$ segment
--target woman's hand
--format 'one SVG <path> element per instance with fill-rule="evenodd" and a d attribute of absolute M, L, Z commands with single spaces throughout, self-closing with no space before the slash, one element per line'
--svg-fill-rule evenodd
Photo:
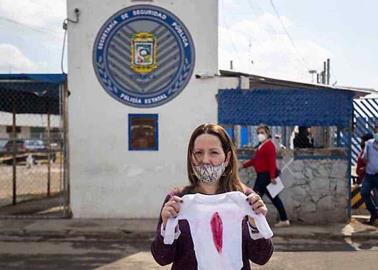
<path fill-rule="evenodd" d="M 277 178 L 272 178 L 271 181 L 274 185 L 277 184 L 277 180 L 278 176 Z"/>
<path fill-rule="evenodd" d="M 268 210 L 265 204 L 260 196 L 256 193 L 251 193 L 247 198 L 247 200 L 251 206 L 252 210 L 257 214 L 263 214 L 265 217 L 268 211 Z"/>
<path fill-rule="evenodd" d="M 183 202 L 181 198 L 177 196 L 172 196 L 170 200 L 164 204 L 164 206 L 161 212 L 161 215 L 163 227 L 164 229 L 168 219 L 168 218 L 172 218 L 177 217 L 178 212 L 179 213 L 181 205 L 179 205 Z"/>

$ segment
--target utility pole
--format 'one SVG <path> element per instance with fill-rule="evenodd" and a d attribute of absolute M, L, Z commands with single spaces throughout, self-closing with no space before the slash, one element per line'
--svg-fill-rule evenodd
<path fill-rule="evenodd" d="M 233 70 L 233 60 L 230 60 L 230 70 Z"/>
<path fill-rule="evenodd" d="M 323 71 L 322 71 L 319 73 L 317 73 L 317 83 L 319 83 L 329 85 L 330 83 L 330 76 L 331 78 L 330 71 L 330 60 L 328 57 L 327 60 L 323 62 Z"/>
<path fill-rule="evenodd" d="M 250 68 L 249 72 L 252 73 L 253 67 L 254 62 L 252 58 L 252 45 L 251 38 L 249 38 L 249 55 L 248 64 Z"/>
<path fill-rule="evenodd" d="M 327 85 L 331 84 L 330 83 L 330 60 L 328 57 L 327 62 Z"/>

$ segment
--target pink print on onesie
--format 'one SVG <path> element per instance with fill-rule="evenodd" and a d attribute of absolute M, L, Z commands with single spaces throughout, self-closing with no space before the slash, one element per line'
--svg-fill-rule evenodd
<path fill-rule="evenodd" d="M 213 239 L 214 244 L 218 253 L 221 253 L 222 251 L 223 239 L 223 224 L 218 212 L 214 213 L 211 219 L 211 228 Z"/>

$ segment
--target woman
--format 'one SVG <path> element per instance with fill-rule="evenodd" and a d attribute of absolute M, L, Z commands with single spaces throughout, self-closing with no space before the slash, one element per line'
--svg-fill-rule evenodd
<path fill-rule="evenodd" d="M 257 175 L 256 181 L 254 187 L 254 191 L 258 193 L 262 197 L 266 193 L 271 201 L 278 211 L 280 217 L 280 221 L 274 227 L 285 227 L 290 225 L 284 206 L 278 195 L 273 198 L 267 190 L 266 187 L 271 183 L 276 184 L 276 174 L 277 170 L 276 163 L 276 152 L 275 147 L 273 143 L 270 138 L 271 136 L 269 126 L 262 124 L 256 128 L 257 135 L 259 142 L 255 156 L 250 160 L 244 163 L 243 164 L 243 168 L 247 168 L 251 166 L 255 168 Z"/>
<path fill-rule="evenodd" d="M 221 126 L 214 124 L 203 124 L 195 129 L 190 139 L 187 154 L 187 169 L 189 180 L 189 185 L 168 195 L 165 200 L 162 208 L 155 238 L 152 244 L 151 249 L 152 254 L 157 262 L 161 265 L 173 264 L 171 269 L 188 270 L 197 269 L 197 261 L 190 229 L 189 224 L 186 220 L 180 220 L 178 225 L 176 238 L 172 245 L 165 245 L 163 237 L 166 223 L 169 218 L 177 216 L 180 210 L 181 197 L 187 194 L 193 194 L 198 193 L 212 195 L 234 191 L 239 191 L 245 193 L 252 208 L 257 214 L 261 213 L 266 215 L 267 209 L 260 196 L 249 189 L 239 180 L 236 155 L 231 141 L 226 132 Z M 242 223 L 242 270 L 246 270 L 250 269 L 250 265 L 249 260 L 258 264 L 265 264 L 270 258 L 273 252 L 273 246 L 271 240 L 262 238 L 259 233 L 252 218 L 245 218 Z"/>

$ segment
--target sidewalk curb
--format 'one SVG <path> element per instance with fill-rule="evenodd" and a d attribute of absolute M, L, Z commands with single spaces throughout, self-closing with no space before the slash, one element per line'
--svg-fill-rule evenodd
<path fill-rule="evenodd" d="M 0 237 L 22 237 L 31 238 L 35 237 L 50 238 L 69 238 L 73 237 L 75 238 L 82 237 L 87 238 L 106 239 L 110 239 L 115 240 L 113 239 L 126 240 L 136 240 L 140 241 L 153 239 L 155 232 L 131 232 L 125 231 L 127 232 L 121 231 L 114 232 L 92 231 L 69 231 L 71 230 L 63 231 L 27 231 L 23 230 L 21 231 L 6 231 L 0 232 Z"/>
<path fill-rule="evenodd" d="M 36 237 L 51 238 L 78 237 L 102 239 L 104 240 L 109 239 L 115 239 L 133 241 L 143 241 L 152 240 L 156 233 L 152 231 L 146 232 L 135 232 L 124 230 L 103 232 L 105 231 L 76 231 L 72 230 L 58 231 L 38 231 L 18 230 L 13 231 L 0 231 L 0 237 Z M 297 234 L 291 233 L 275 232 L 273 237 L 281 238 L 286 240 L 295 239 L 301 239 L 334 240 L 344 241 L 345 239 L 358 240 L 378 240 L 378 233 L 371 234 L 367 233 L 355 233 L 350 235 L 330 233 L 309 233 Z"/>
<path fill-rule="evenodd" d="M 378 234 L 360 233 L 353 234 L 349 235 L 339 234 L 320 234 L 316 233 L 311 235 L 307 234 L 301 234 L 281 233 L 274 233 L 274 237 L 278 237 L 289 240 L 292 239 L 317 239 L 322 240 L 320 239 L 331 240 L 342 240 L 346 239 L 363 240 L 371 239 L 378 240 Z"/>
<path fill-rule="evenodd" d="M 107 239 L 129 241 L 150 241 L 155 237 L 156 229 L 157 219 L 68 219 L 64 220 L 0 220 L 0 238 L 20 237 L 29 238 L 74 238 L 78 239 L 82 237 L 85 239 Z M 273 228 L 274 237 L 290 241 L 291 239 L 332 240 L 345 241 L 374 240 L 378 240 L 378 228 L 361 224 L 354 221 L 347 224 L 338 224 L 318 226 L 314 225 L 301 225 L 293 224 L 292 226 L 283 228 Z"/>

